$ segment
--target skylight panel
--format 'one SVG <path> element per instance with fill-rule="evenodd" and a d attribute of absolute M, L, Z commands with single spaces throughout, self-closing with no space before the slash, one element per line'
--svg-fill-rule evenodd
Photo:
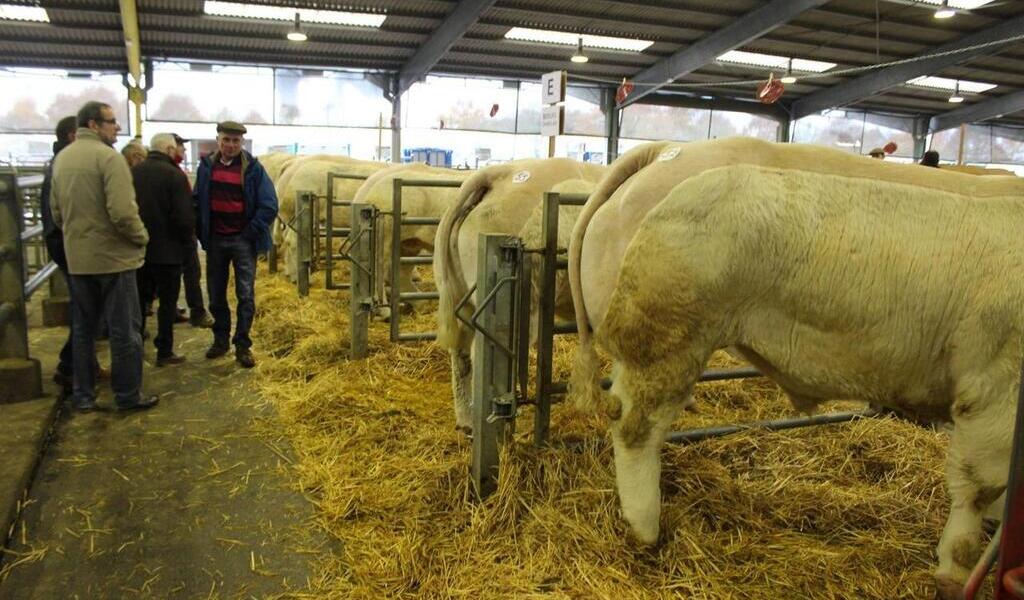
<path fill-rule="evenodd" d="M 301 22 L 337 25 L 371 27 L 380 27 L 387 15 L 324 10 L 262 5 L 234 2 L 225 2 L 217 0 L 205 0 L 204 5 L 204 11 L 207 15 L 283 21 L 293 21 L 298 12 Z"/>
<path fill-rule="evenodd" d="M 505 39 L 555 44 L 570 46 L 576 46 L 581 36 L 584 48 L 602 48 L 614 50 L 640 52 L 652 45 L 654 41 L 593 35 L 558 31 L 513 27 L 505 35 Z"/>
<path fill-rule="evenodd" d="M 958 80 L 949 78 L 930 76 L 923 76 L 907 81 L 908 85 L 948 91 L 952 91 L 958 88 L 960 92 L 979 93 L 987 91 L 997 87 L 996 84 L 985 83 L 965 80 Z"/>
<path fill-rule="evenodd" d="M 44 8 L 36 6 L 15 5 L 9 4 L 0 4 L 0 20 L 12 20 L 41 22 L 48 23 L 50 20 L 46 11 Z"/>
<path fill-rule="evenodd" d="M 976 9 L 991 3 L 995 0 L 949 0 L 948 6 L 955 9 L 968 10 Z M 920 2 L 927 5 L 938 6 L 942 5 L 942 0 L 917 0 Z"/>
<path fill-rule="evenodd" d="M 792 60 L 792 71 L 797 72 L 803 72 L 820 73 L 836 67 L 836 63 L 788 57 L 744 51 L 732 50 L 719 56 L 717 60 L 723 62 L 778 69 L 784 73 L 790 66 L 790 60 Z"/>

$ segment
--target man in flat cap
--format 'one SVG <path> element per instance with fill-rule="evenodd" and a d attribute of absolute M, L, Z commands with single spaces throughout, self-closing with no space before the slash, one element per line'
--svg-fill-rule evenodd
<path fill-rule="evenodd" d="M 228 353 L 230 343 L 234 343 L 236 361 L 245 368 L 256 366 L 249 332 L 255 313 L 255 293 L 256 255 L 271 248 L 270 227 L 278 212 L 277 197 L 271 180 L 258 160 L 242 148 L 246 128 L 238 122 L 224 121 L 217 125 L 217 150 L 200 160 L 193 193 L 197 208 L 197 234 L 207 256 L 207 287 L 210 311 L 214 319 L 213 329 L 214 341 L 205 356 L 211 360 Z M 237 299 L 235 335 L 231 337 L 231 313 L 227 303 L 228 270 L 234 265 L 235 289 Z"/>
<path fill-rule="evenodd" d="M 881 148 L 877 147 L 871 149 L 868 154 L 872 158 L 880 160 L 885 160 L 885 151 Z"/>

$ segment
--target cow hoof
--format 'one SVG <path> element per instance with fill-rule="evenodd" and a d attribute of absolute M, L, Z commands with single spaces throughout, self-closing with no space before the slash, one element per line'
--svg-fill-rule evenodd
<path fill-rule="evenodd" d="M 936 576 L 935 580 L 936 586 L 936 592 L 935 596 L 937 600 L 959 600 L 963 598 L 964 587 L 960 583 L 946 576 Z"/>

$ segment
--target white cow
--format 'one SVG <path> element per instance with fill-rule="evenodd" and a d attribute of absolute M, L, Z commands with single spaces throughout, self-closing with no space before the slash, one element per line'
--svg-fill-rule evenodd
<path fill-rule="evenodd" d="M 1024 279 L 1012 275 L 1024 262 L 1024 247 L 1018 235 L 1024 225 L 1024 182 L 1014 178 L 982 178 L 901 165 L 890 165 L 822 148 L 725 141 L 683 146 L 664 144 L 626 155 L 594 192 L 576 227 L 570 250 L 570 276 L 581 336 L 580 357 L 571 392 L 586 404 L 601 403 L 611 417 L 618 489 L 624 516 L 641 542 L 655 543 L 660 529 L 659 451 L 669 427 L 691 398 L 693 386 L 714 350 L 732 346 L 782 387 L 798 409 L 808 411 L 827 399 L 859 399 L 914 414 L 951 418 L 954 424 L 947 469 L 952 507 L 938 550 L 937 585 L 943 597 L 954 598 L 981 551 L 981 517 L 1005 489 L 1024 331 Z M 595 343 L 612 356 L 614 385 L 605 398 L 599 388 Z M 728 166 L 689 170 L 709 155 Z M 731 152 L 743 145 L 761 150 L 745 158 Z M 669 187 L 658 197 L 643 195 Z"/>
<path fill-rule="evenodd" d="M 271 180 L 276 183 L 287 168 L 291 164 L 300 157 L 296 155 L 279 152 L 272 152 L 267 154 L 261 155 L 258 158 Z"/>
<path fill-rule="evenodd" d="M 278 223 L 275 240 L 284 261 L 286 275 L 292 282 L 297 278 L 298 266 L 297 238 L 294 219 L 298 192 L 307 191 L 326 196 L 327 190 L 327 173 L 332 172 L 368 176 L 386 167 L 384 163 L 366 161 L 339 156 L 314 155 L 297 159 L 291 163 L 275 183 L 279 204 Z M 363 182 L 362 180 L 335 179 L 335 200 L 351 200 Z M 333 217 L 335 227 L 348 227 L 351 213 L 348 207 L 334 208 Z M 316 222 L 323 225 L 326 221 L 326 200 L 320 202 Z"/>
<path fill-rule="evenodd" d="M 375 173 L 365 181 L 355 194 L 354 202 L 373 205 L 382 212 L 391 213 L 393 209 L 393 183 L 395 179 L 415 180 L 419 179 L 457 181 L 461 182 L 471 175 L 471 171 L 440 168 L 420 163 L 411 163 L 391 166 Z M 402 210 L 405 217 L 440 218 L 454 202 L 458 194 L 458 187 L 445 188 L 404 187 L 402 193 Z M 390 308 L 387 303 L 392 291 L 391 270 L 392 216 L 388 214 L 380 217 L 378 224 L 381 232 L 378 237 L 376 297 L 380 303 L 376 312 L 377 316 L 387 320 L 390 316 Z M 417 256 L 423 252 L 433 252 L 437 226 L 429 225 L 407 225 L 402 227 L 401 256 Z M 400 290 L 415 290 L 413 281 L 414 267 L 403 265 L 400 269 Z"/>
<path fill-rule="evenodd" d="M 440 297 L 438 312 L 438 343 L 449 351 L 451 356 L 453 392 L 457 429 L 471 431 L 471 364 L 470 355 L 473 336 L 455 316 L 454 308 L 475 282 L 476 274 L 478 237 L 480 233 L 519 235 L 541 203 L 543 194 L 562 182 L 573 179 L 594 184 L 604 171 L 604 167 L 563 158 L 520 160 L 484 168 L 466 180 L 461 189 L 456 204 L 446 212 L 437 231 L 434 259 L 434 274 Z M 469 302 L 465 310 L 471 313 L 473 303 Z M 539 224 L 539 217 L 534 217 L 532 222 Z M 539 234 L 527 234 L 539 239 Z"/>

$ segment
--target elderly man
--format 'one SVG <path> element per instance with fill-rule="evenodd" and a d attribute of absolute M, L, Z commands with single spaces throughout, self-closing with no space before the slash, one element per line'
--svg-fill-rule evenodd
<path fill-rule="evenodd" d="M 189 313 L 188 320 L 193 327 L 206 328 L 212 327 L 213 321 L 205 307 L 201 284 L 201 269 L 198 254 L 198 244 L 194 232 L 192 233 L 190 247 L 186 251 L 182 268 L 182 272 L 186 301 Z M 180 168 L 185 158 L 185 143 L 191 141 L 176 134 L 173 134 L 176 144 L 175 162 Z M 182 313 L 181 308 L 177 312 Z"/>
<path fill-rule="evenodd" d="M 255 366 L 249 333 L 255 313 L 255 289 L 256 255 L 271 248 L 270 226 L 277 215 L 278 203 L 273 184 L 261 164 L 242 147 L 246 127 L 236 122 L 226 121 L 217 125 L 217 150 L 199 162 L 194 193 L 198 211 L 198 237 L 207 254 L 207 284 L 210 310 L 214 319 L 214 341 L 205 356 L 210 359 L 222 356 L 229 351 L 229 341 L 235 345 L 236 362 L 247 369 Z M 231 315 L 226 296 L 229 268 L 233 265 L 237 300 L 237 323 L 234 337 L 229 339 L 231 328 Z"/>
<path fill-rule="evenodd" d="M 876 147 L 870 150 L 868 154 L 870 157 L 879 160 L 884 160 L 886 156 L 885 151 L 881 148 Z"/>
<path fill-rule="evenodd" d="M 142 162 L 147 157 L 147 150 L 140 140 L 136 139 L 133 139 L 122 148 L 121 152 L 128 164 L 129 168 L 133 168 Z"/>
<path fill-rule="evenodd" d="M 117 407 L 122 410 L 147 409 L 157 404 L 158 396 L 142 397 L 142 348 L 140 307 L 134 272 L 142 265 L 149 236 L 141 220 L 127 163 L 113 147 L 120 129 L 111 106 L 94 100 L 82 106 L 77 115 L 76 141 L 63 150 L 54 161 L 51 206 L 54 224 L 62 229 L 70 276 L 73 318 L 74 378 L 72 404 L 75 409 L 85 412 L 96 409 L 94 359 L 96 326 L 102 313 L 108 322 L 112 361 L 111 385 Z"/>
<path fill-rule="evenodd" d="M 148 155 L 144 161 L 131 170 L 140 216 L 149 234 L 144 266 L 138 272 L 139 295 L 143 298 L 158 297 L 157 334 L 153 339 L 157 352 L 155 363 L 157 367 L 184 362 L 184 358 L 173 352 L 173 326 L 175 322 L 177 298 L 180 290 L 182 265 L 191 246 L 195 224 L 191 195 L 187 177 L 175 164 L 177 146 L 173 133 L 159 133 L 152 138 Z"/>

